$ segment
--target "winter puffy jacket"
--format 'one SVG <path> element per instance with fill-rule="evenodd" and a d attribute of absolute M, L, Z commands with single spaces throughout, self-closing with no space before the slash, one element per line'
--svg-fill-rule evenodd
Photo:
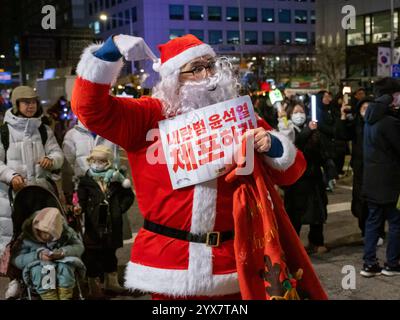
<path fill-rule="evenodd" d="M 364 138 L 363 144 L 364 150 L 364 164 L 362 192 L 367 201 L 377 204 L 391 204 L 396 203 L 399 197 L 400 191 L 400 119 L 390 114 L 390 108 L 389 106 L 392 102 L 392 97 L 388 95 L 384 95 L 375 100 L 375 102 L 370 103 L 365 115 Z"/>
<path fill-rule="evenodd" d="M 64 258 L 52 263 L 62 263 L 76 267 L 80 275 L 83 276 L 86 269 L 80 258 L 84 251 L 84 245 L 74 230 L 68 226 L 65 220 L 63 222 L 63 231 L 60 238 L 56 241 L 45 244 L 37 241 L 32 231 L 32 224 L 36 214 L 34 214 L 25 220 L 22 226 L 22 243 L 14 249 L 15 251 L 12 256 L 12 263 L 19 269 L 23 270 L 23 277 L 26 283 L 30 283 L 29 279 L 30 269 L 43 262 L 39 260 L 39 253 L 43 250 L 47 249 L 52 251 L 56 249 L 61 249 L 64 253 Z M 63 287 L 63 278 L 58 278 L 59 286 Z"/>
<path fill-rule="evenodd" d="M 117 146 L 111 142 L 99 136 L 93 137 L 92 133 L 79 122 L 76 126 L 67 132 L 64 138 L 63 147 L 64 154 L 66 159 L 68 163 L 72 168 L 75 177 L 78 178 L 84 176 L 89 168 L 89 166 L 87 162 L 87 158 L 90 154 L 94 146 L 100 145 L 105 145 L 111 149 L 114 153 L 114 159 L 118 151 Z"/>
<path fill-rule="evenodd" d="M 40 185 L 51 190 L 52 187 L 46 179 L 50 178 L 51 172 L 40 167 L 38 163 L 45 156 L 53 160 L 53 166 L 52 170 L 61 168 L 64 158 L 62 151 L 57 142 L 53 133 L 50 128 L 46 126 L 47 134 L 47 140 L 44 147 L 39 131 L 39 127 L 42 123 L 41 117 L 33 118 L 26 118 L 15 116 L 10 109 L 5 114 L 4 122 L 7 122 L 9 130 L 9 145 L 6 157 L 3 144 L 0 141 L 0 256 L 3 252 L 5 247 L 11 239 L 13 233 L 12 231 L 11 210 L 8 197 L 8 191 L 11 180 L 17 174 L 25 178 L 28 185 Z M 4 162 L 7 158 L 7 163 Z"/>

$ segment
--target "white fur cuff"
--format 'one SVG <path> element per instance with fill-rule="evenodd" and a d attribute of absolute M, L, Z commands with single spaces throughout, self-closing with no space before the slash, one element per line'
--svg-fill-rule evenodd
<path fill-rule="evenodd" d="M 281 157 L 277 158 L 273 158 L 266 156 L 264 158 L 265 162 L 270 166 L 275 169 L 283 171 L 287 170 L 291 166 L 292 166 L 295 161 L 297 151 L 294 145 L 288 138 L 281 134 L 275 131 L 269 131 L 267 132 L 279 139 L 283 147 L 283 153 Z"/>
<path fill-rule="evenodd" d="M 83 53 L 77 67 L 77 74 L 82 78 L 91 82 L 101 84 L 114 84 L 123 66 L 123 62 L 122 58 L 115 62 L 110 62 L 102 60 L 96 57 L 93 53 L 99 49 L 102 45 L 93 44 L 86 48 Z"/>
<path fill-rule="evenodd" d="M 145 292 L 156 293 L 178 297 L 202 295 L 209 296 L 217 296 L 234 294 L 240 292 L 237 273 L 233 273 L 220 275 L 212 275 L 210 279 L 204 279 L 204 283 L 198 283 L 191 278 L 187 270 L 183 270 L 163 269 L 151 267 L 131 262 L 129 262 L 126 268 L 125 275 L 125 287 L 132 290 L 136 289 Z"/>

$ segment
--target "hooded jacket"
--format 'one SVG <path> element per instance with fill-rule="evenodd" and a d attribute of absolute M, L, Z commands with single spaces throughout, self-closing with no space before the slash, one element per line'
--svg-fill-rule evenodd
<path fill-rule="evenodd" d="M 377 204 L 389 204 L 397 202 L 400 192 L 400 119 L 389 114 L 392 97 L 388 95 L 383 95 L 370 104 L 365 115 L 364 138 L 363 142 L 364 150 L 363 194 L 367 201 Z"/>
<path fill-rule="evenodd" d="M 63 150 L 68 164 L 73 168 L 74 176 L 78 178 L 84 176 L 89 168 L 87 158 L 94 147 L 98 145 L 105 145 L 109 147 L 113 150 L 115 157 L 118 150 L 118 146 L 107 140 L 99 136 L 94 137 L 90 131 L 86 128 L 83 125 L 79 120 L 77 125 L 66 133 L 63 144 Z"/>
<path fill-rule="evenodd" d="M 39 213 L 38 211 L 23 222 L 22 229 L 22 241 L 20 247 L 16 248 L 11 261 L 17 268 L 23 270 L 23 277 L 27 282 L 29 279 L 29 272 L 31 268 L 41 263 L 39 259 L 39 253 L 43 250 L 47 249 L 52 251 L 56 249 L 61 249 L 64 253 L 64 258 L 55 261 L 58 263 L 64 263 L 76 267 L 80 275 L 83 276 L 86 270 L 84 265 L 80 258 L 84 251 L 84 247 L 82 242 L 74 230 L 69 226 L 63 217 L 63 228 L 61 236 L 58 240 L 48 243 L 42 243 L 37 240 L 32 229 L 32 223 Z"/>
<path fill-rule="evenodd" d="M 51 176 L 51 172 L 40 167 L 38 163 L 45 156 L 53 160 L 53 169 L 57 169 L 61 168 L 64 158 L 62 151 L 57 142 L 51 129 L 47 126 L 46 127 L 48 137 L 45 146 L 43 146 L 38 127 L 42 124 L 41 116 L 32 118 L 25 118 L 14 115 L 10 108 L 5 115 L 4 122 L 8 122 L 9 132 L 9 145 L 6 158 L 4 147 L 0 141 L 0 256 L 5 247 L 11 239 L 12 235 L 12 231 L 11 210 L 8 198 L 8 191 L 11 181 L 17 173 L 27 180 L 27 184 L 32 185 L 40 185 L 51 190 L 52 186 L 45 180 Z M 7 163 L 4 162 L 7 158 Z"/>

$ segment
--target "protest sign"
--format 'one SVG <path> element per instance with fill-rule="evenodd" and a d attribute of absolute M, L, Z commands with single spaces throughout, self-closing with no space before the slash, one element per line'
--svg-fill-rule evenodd
<path fill-rule="evenodd" d="M 212 105 L 168 119 L 159 122 L 160 135 L 173 189 L 177 189 L 211 180 L 225 174 L 234 162 L 233 157 L 241 145 L 242 138 L 247 130 L 256 128 L 257 124 L 252 103 L 249 96 L 245 96 Z"/>

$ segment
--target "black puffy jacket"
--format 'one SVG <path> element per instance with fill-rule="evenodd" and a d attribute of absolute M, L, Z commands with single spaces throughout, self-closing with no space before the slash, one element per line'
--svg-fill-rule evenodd
<path fill-rule="evenodd" d="M 388 95 L 384 95 L 375 100 L 375 102 L 370 103 L 365 115 L 364 138 L 363 142 L 364 150 L 363 194 L 367 201 L 377 204 L 388 204 L 397 202 L 400 192 L 400 119 L 390 114 L 390 105 L 392 102 L 392 97 Z"/>
<path fill-rule="evenodd" d="M 87 172 L 86 175 L 80 178 L 78 190 L 79 203 L 85 216 L 85 233 L 83 239 L 86 248 L 118 248 L 123 246 L 123 237 L 122 214 L 126 212 L 133 203 L 135 196 L 130 188 L 123 188 L 120 182 L 111 182 L 106 193 L 101 190 L 99 186 Z M 106 200 L 109 206 L 104 206 Z"/>

